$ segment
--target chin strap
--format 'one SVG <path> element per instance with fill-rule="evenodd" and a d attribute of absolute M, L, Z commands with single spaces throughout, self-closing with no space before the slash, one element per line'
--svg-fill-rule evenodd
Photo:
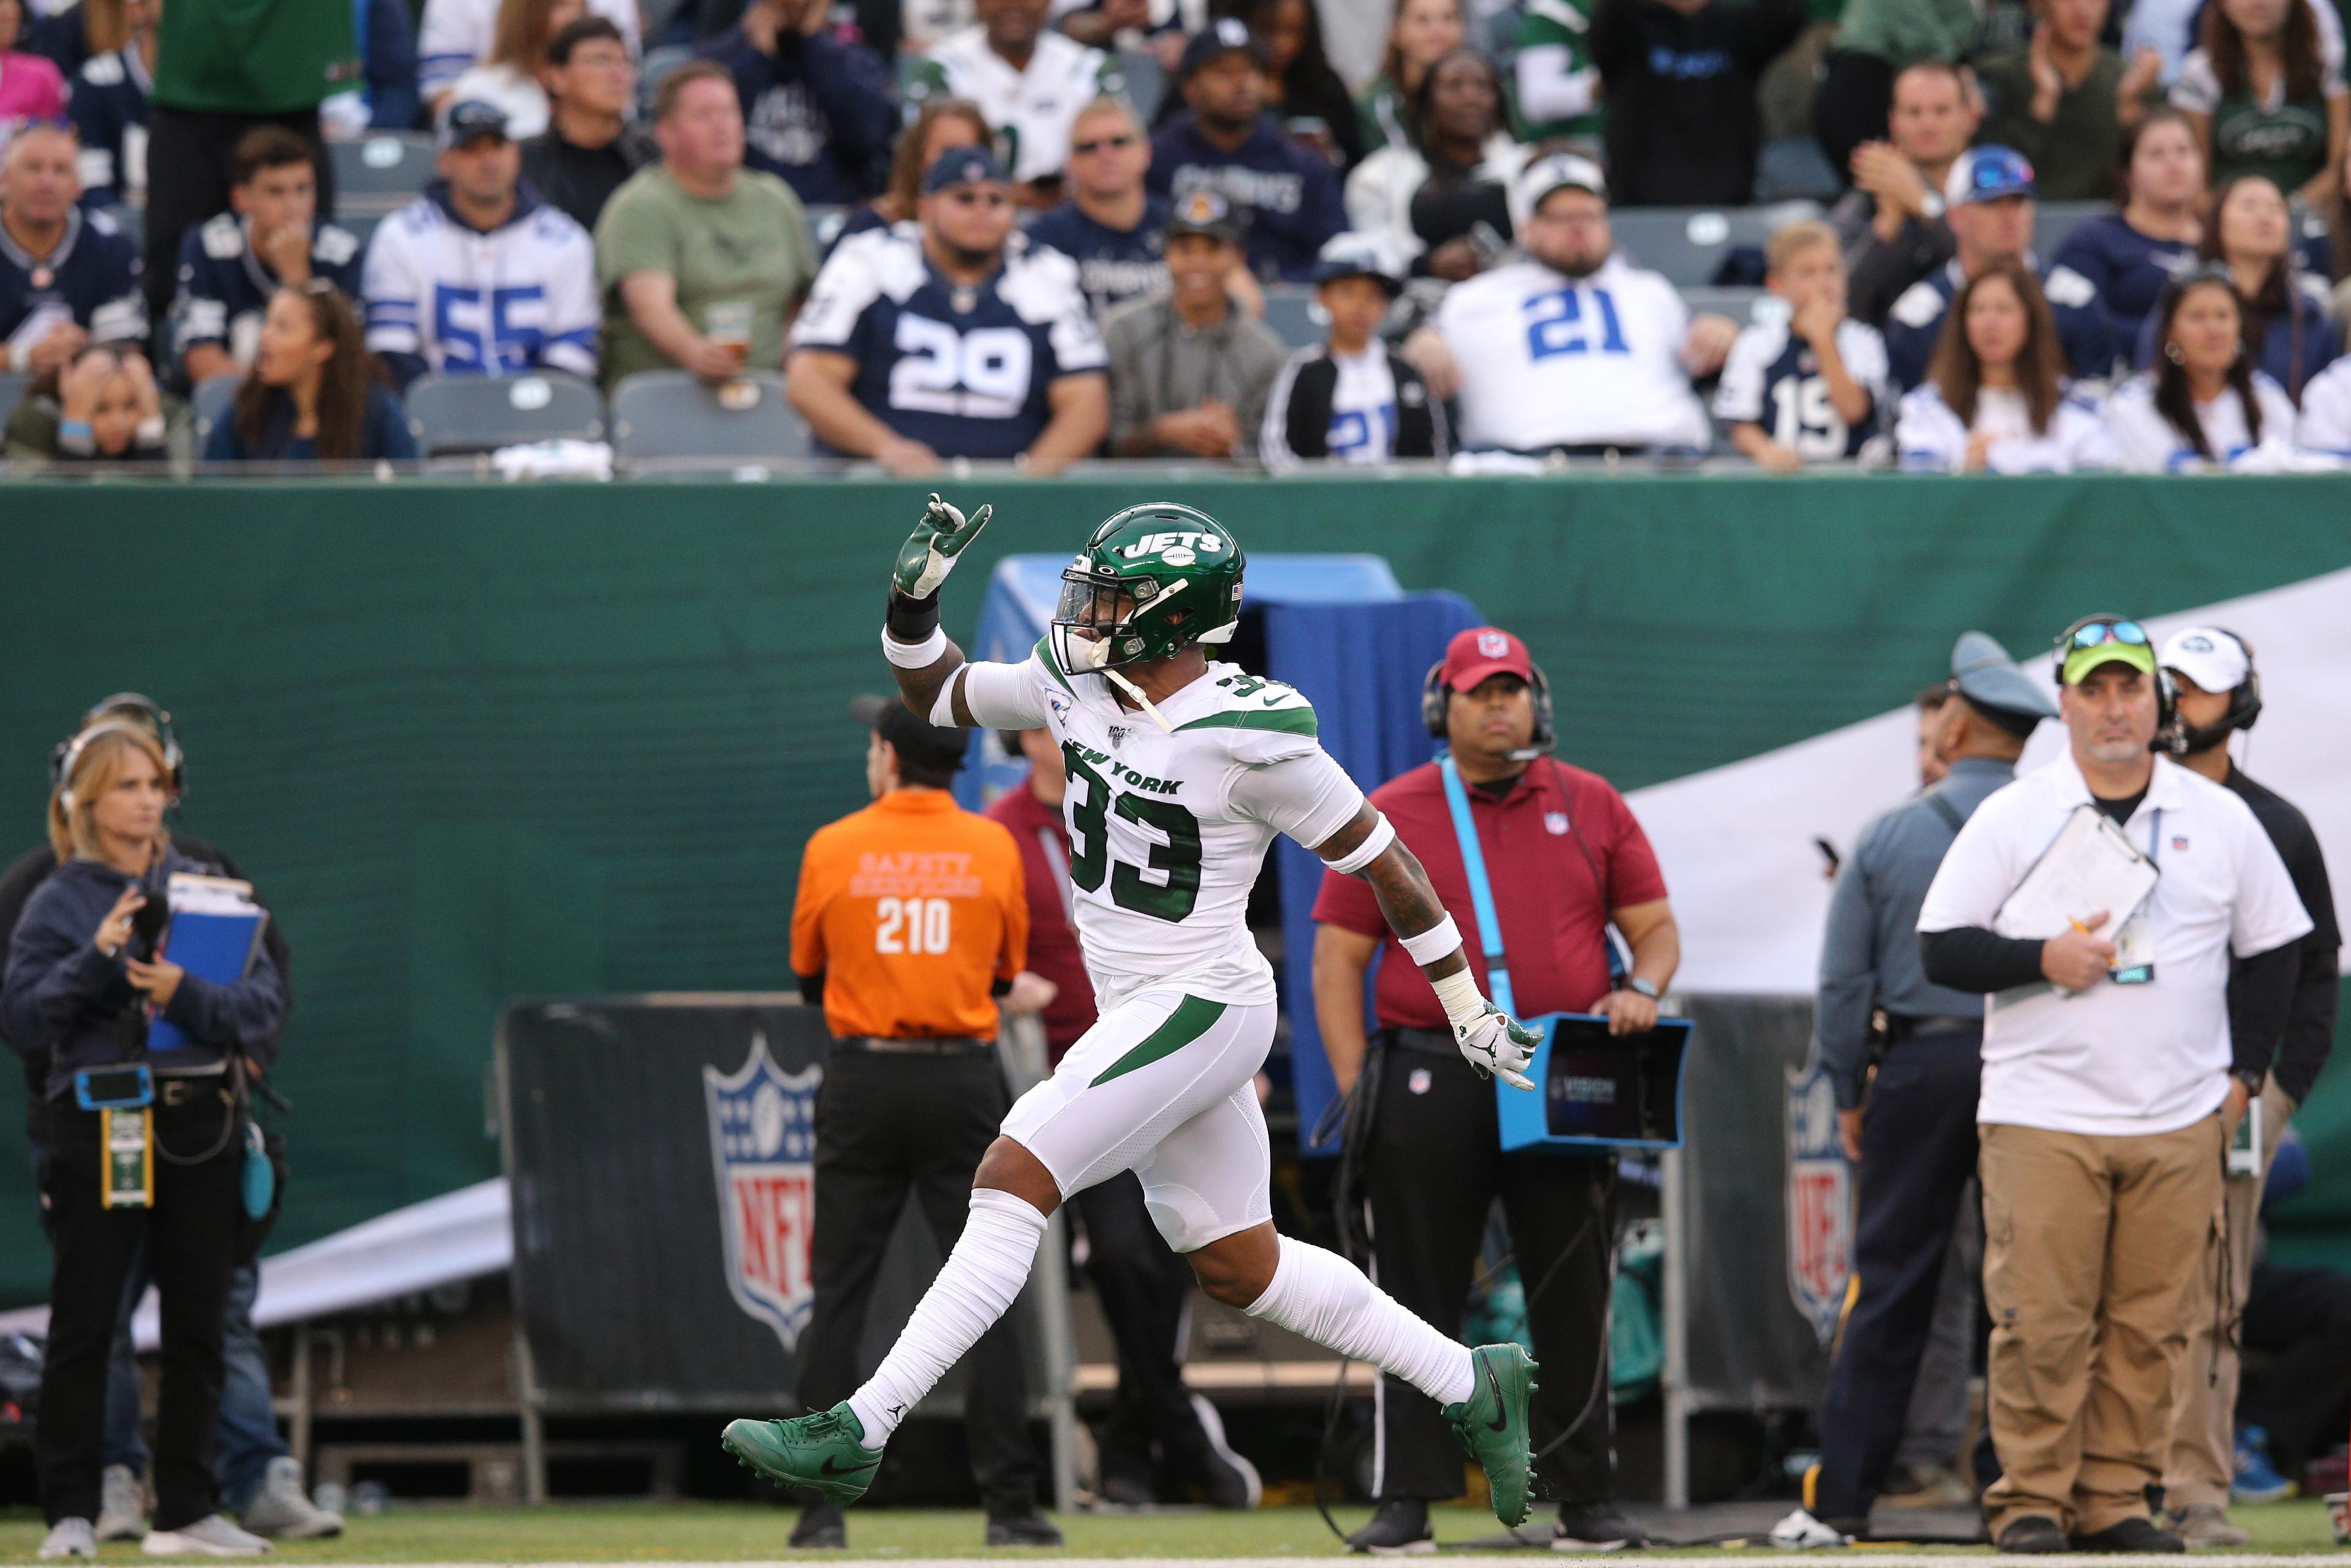
<path fill-rule="evenodd" d="M 1137 704 L 1165 733 L 1174 734 L 1174 727 L 1136 685 L 1117 670 L 1105 668 L 1099 672 L 1116 685 Z"/>

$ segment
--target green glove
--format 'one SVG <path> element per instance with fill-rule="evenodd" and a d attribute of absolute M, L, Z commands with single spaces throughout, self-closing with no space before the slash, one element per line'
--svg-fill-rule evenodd
<path fill-rule="evenodd" d="M 950 572 L 957 557 L 976 539 L 992 516 L 992 506 L 983 505 L 967 520 L 965 514 L 933 493 L 925 515 L 898 552 L 893 568 L 893 583 L 899 591 L 910 598 L 926 598 L 936 591 Z"/>

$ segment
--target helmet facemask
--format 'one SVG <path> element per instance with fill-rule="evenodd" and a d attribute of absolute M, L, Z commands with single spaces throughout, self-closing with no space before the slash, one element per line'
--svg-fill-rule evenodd
<path fill-rule="evenodd" d="M 1082 563 L 1064 570 L 1062 592 L 1050 629 L 1054 652 L 1063 668 L 1073 674 L 1100 673 L 1170 655 L 1188 643 L 1181 630 L 1197 612 L 1196 606 L 1174 602 L 1192 584 L 1183 577 L 1164 584 L 1146 576 L 1122 578 L 1092 570 Z"/>

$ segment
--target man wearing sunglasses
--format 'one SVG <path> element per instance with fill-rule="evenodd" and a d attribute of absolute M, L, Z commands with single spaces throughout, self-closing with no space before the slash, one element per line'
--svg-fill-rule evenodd
<path fill-rule="evenodd" d="M 1015 235 L 1012 187 L 1001 164 L 987 150 L 964 146 L 942 152 L 925 174 L 918 207 L 919 233 L 874 228 L 843 239 L 823 268 L 792 332 L 787 394 L 825 444 L 839 454 L 874 460 L 902 477 L 934 473 L 945 457 L 1019 462 L 1037 474 L 1055 472 L 1097 449 L 1110 423 L 1104 348 L 1087 310 L 1072 261 Z"/>
<path fill-rule="evenodd" d="M 1959 834 L 1928 890 L 1917 923 L 1928 979 L 1987 998 L 1978 1120 L 1986 1228 L 1985 1302 L 1993 1325 L 1988 1364 L 1988 1421 L 2003 1473 L 1984 1496 L 1990 1531 L 2002 1552 L 2183 1552 L 2182 1539 L 2150 1518 L 2147 1491 L 2161 1481 L 2173 1397 L 2191 1324 L 2218 1309 L 2217 1240 L 2226 1144 L 2269 1070 L 2287 1019 L 2301 939 L 2313 925 L 2277 852 L 2243 799 L 2153 749 L 2171 707 L 2146 629 L 2131 619 L 2095 615 L 2066 629 L 2053 647 L 2066 752 L 1986 799 Z M 2158 874 L 2136 909 L 2071 909 L 2045 919 L 2006 914 L 2011 896 L 2068 824 L 2090 812 L 2106 818 Z"/>
<path fill-rule="evenodd" d="M 1132 108 L 1119 99 L 1102 96 L 1081 110 L 1071 126 L 1065 188 L 1068 198 L 1038 218 L 1027 230 L 1030 243 L 1057 250 L 1077 263 L 1081 287 L 1097 319 L 1119 305 L 1165 287 L 1167 277 L 1164 256 L 1170 202 L 1145 190 L 1144 177 L 1151 162 L 1151 147 Z"/>

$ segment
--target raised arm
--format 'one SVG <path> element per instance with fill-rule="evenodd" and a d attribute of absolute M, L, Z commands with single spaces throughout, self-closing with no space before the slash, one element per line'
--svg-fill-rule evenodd
<path fill-rule="evenodd" d="M 1046 710 L 1026 666 L 989 663 L 971 664 L 940 627 L 939 590 L 959 557 L 985 528 L 993 509 L 984 504 L 968 517 L 934 493 L 924 517 L 901 548 L 893 567 L 883 643 L 906 707 L 935 725 L 1007 729 L 1039 728 L 1047 723 Z"/>
<path fill-rule="evenodd" d="M 1332 869 L 1364 878 L 1373 889 L 1383 915 L 1405 952 L 1420 968 L 1445 1009 L 1460 1051 L 1481 1074 L 1497 1074 L 1518 1088 L 1531 1090 L 1535 1085 L 1523 1074 L 1540 1038 L 1490 1003 L 1479 989 L 1457 925 L 1444 907 L 1420 862 L 1397 837 L 1381 812 L 1366 800 L 1348 822 L 1313 849 Z"/>

